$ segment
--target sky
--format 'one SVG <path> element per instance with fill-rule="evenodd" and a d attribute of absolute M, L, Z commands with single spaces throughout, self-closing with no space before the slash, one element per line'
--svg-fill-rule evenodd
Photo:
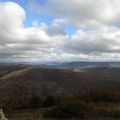
<path fill-rule="evenodd" d="M 120 0 L 60 0 L 4 0 L 0 0 L 0 62 L 34 62 L 63 61 L 61 62 L 70 61 L 120 61 Z"/>

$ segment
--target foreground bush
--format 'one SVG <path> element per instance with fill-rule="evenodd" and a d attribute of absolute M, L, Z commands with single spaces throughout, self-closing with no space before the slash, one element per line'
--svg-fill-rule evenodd
<path fill-rule="evenodd" d="M 40 108 L 42 105 L 42 101 L 40 97 L 36 95 L 31 98 L 31 103 L 30 104 L 31 108 Z"/>
<path fill-rule="evenodd" d="M 110 109 L 106 108 L 102 108 L 97 111 L 95 112 L 98 113 L 100 117 L 111 118 L 118 119 L 119 118 L 120 120 L 120 110 L 114 109 L 108 108 Z"/>
<path fill-rule="evenodd" d="M 48 107 L 55 106 L 58 102 L 57 98 L 53 96 L 48 96 L 43 100 L 42 107 Z"/>
<path fill-rule="evenodd" d="M 74 100 L 70 101 L 66 101 L 62 103 L 61 103 L 55 107 L 50 110 L 49 110 L 44 113 L 44 117 L 48 117 L 63 118 L 85 118 L 86 114 L 87 115 L 91 108 L 89 105 L 84 102 L 82 102 L 77 100 L 73 101 Z"/>

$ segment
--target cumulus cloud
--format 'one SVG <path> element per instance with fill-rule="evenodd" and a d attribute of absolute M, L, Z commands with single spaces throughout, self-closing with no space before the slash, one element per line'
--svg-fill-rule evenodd
<path fill-rule="evenodd" d="M 113 25 L 113 24 L 117 24 L 119 23 L 120 15 L 120 6 L 119 8 L 120 1 L 118 0 L 112 1 L 114 0 L 96 0 L 98 1 L 90 0 L 70 0 L 72 1 L 66 0 L 47 0 L 49 1 L 45 3 L 47 4 L 41 5 L 37 4 L 34 2 L 32 2 L 31 7 L 33 9 L 41 13 L 41 11 L 44 11 L 49 13 L 53 15 L 58 17 L 59 18 L 63 18 L 68 22 L 75 24 L 76 26 L 80 25 L 78 26 L 86 27 L 86 25 L 89 25 L 98 26 L 102 24 Z"/>
<path fill-rule="evenodd" d="M 23 24 L 26 19 L 26 13 L 24 9 L 16 3 L 12 2 L 0 2 L 0 57 L 0 61 L 8 61 L 12 60 L 17 61 L 57 61 L 88 60 L 93 61 L 91 60 L 97 61 L 102 60 L 100 61 L 109 60 L 120 60 L 120 29 L 118 25 L 120 21 L 120 10 L 119 6 L 120 2 L 119 0 L 111 1 L 113 0 L 99 0 L 95 1 L 91 0 L 50 0 L 42 5 L 41 6 L 33 2 L 30 7 L 39 13 L 43 12 L 47 14 L 53 15 L 56 19 L 52 21 L 50 25 L 45 24 L 38 21 L 34 21 L 30 27 L 25 28 L 24 24 Z M 71 24 L 77 28 L 76 32 L 71 35 L 68 34 L 62 23 L 67 23 Z"/>
<path fill-rule="evenodd" d="M 2 2 L 4 3 L 0 3 L 0 46 L 0 56 L 1 62 L 3 59 L 13 60 L 18 60 L 25 59 L 30 60 L 34 58 L 39 58 L 48 59 L 48 57 L 55 49 L 60 48 L 60 46 L 63 46 L 64 42 L 67 38 L 68 37 L 65 30 L 63 28 L 58 22 L 54 21 L 53 22 L 51 26 L 47 26 L 46 24 L 37 22 L 33 22 L 33 26 L 26 28 L 24 27 L 23 23 L 26 17 L 24 9 L 17 4 L 13 2 Z M 46 57 L 47 55 L 47 58 L 44 57 Z"/>
<path fill-rule="evenodd" d="M 120 33 L 119 29 L 113 29 L 112 31 L 110 30 L 103 30 L 99 31 L 89 30 L 91 31 L 78 30 L 71 38 L 68 44 L 67 45 L 69 49 L 70 47 L 71 51 L 75 51 L 74 50 L 79 53 L 80 52 L 86 53 L 95 52 L 101 52 L 99 53 L 108 52 L 108 53 L 115 52 L 120 52 L 120 40 L 119 42 L 120 37 Z"/>
<path fill-rule="evenodd" d="M 72 1 L 66 0 L 49 0 L 43 5 L 39 5 L 34 2 L 33 1 L 31 5 L 30 3 L 31 8 L 41 14 L 41 11 L 54 16 L 58 18 L 59 19 L 64 19 L 62 20 L 76 27 L 77 29 L 76 33 L 70 37 L 66 43 L 65 50 L 66 53 L 70 55 L 70 54 L 78 56 L 82 54 L 84 54 L 81 56 L 87 56 L 87 59 L 92 58 L 93 60 L 97 59 L 100 60 L 104 58 L 110 60 L 110 55 L 111 57 L 111 61 L 115 59 L 112 55 L 119 56 L 120 48 L 120 40 L 119 42 L 120 36 L 120 30 L 119 26 L 120 18 L 120 9 L 119 4 L 120 6 L 120 0 L 114 0 L 116 1 L 108 0 L 96 0 L 98 1 L 90 0 L 70 0 Z M 116 57 L 116 59 L 119 58 L 120 57 Z"/>

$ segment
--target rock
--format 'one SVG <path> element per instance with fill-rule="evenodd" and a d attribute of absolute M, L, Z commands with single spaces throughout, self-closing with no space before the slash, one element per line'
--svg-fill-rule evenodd
<path fill-rule="evenodd" d="M 0 109 L 0 120 L 8 120 L 7 117 L 6 119 L 2 109 Z"/>

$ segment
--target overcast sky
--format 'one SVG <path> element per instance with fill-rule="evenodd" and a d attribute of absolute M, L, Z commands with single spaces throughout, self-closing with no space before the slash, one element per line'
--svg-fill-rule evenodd
<path fill-rule="evenodd" d="M 120 0 L 10 0 L 0 0 L 0 61 L 26 61 L 30 62 L 53 61 L 120 61 Z"/>

